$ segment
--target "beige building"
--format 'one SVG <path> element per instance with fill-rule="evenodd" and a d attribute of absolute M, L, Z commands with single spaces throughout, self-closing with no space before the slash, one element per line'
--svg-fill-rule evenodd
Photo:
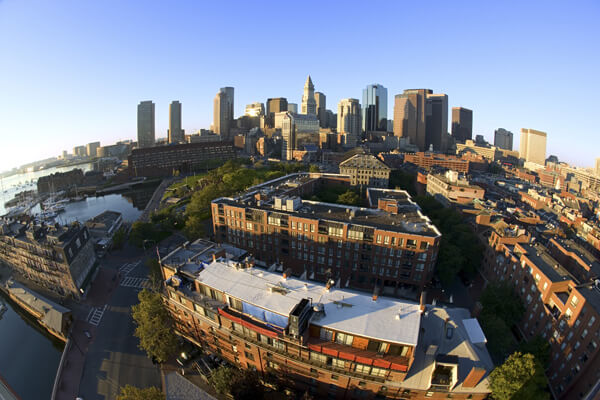
<path fill-rule="evenodd" d="M 180 101 L 173 101 L 169 107 L 169 120 L 168 143 L 181 143 L 185 140 L 183 131 L 182 126 L 182 107 Z"/>
<path fill-rule="evenodd" d="M 93 143 L 88 143 L 86 146 L 86 152 L 88 157 L 97 157 L 97 151 L 100 146 L 100 142 L 91 142 Z"/>
<path fill-rule="evenodd" d="M 155 104 L 151 101 L 143 101 L 138 104 L 137 113 L 138 148 L 145 148 L 154 146 L 155 142 Z"/>
<path fill-rule="evenodd" d="M 346 147 L 352 148 L 356 146 L 357 141 L 360 137 L 361 133 L 361 114 L 360 105 L 358 99 L 348 98 L 350 99 L 342 99 L 338 104 L 337 125 L 337 129 L 340 134 L 343 135 L 344 140 L 342 144 Z"/>
<path fill-rule="evenodd" d="M 427 179 L 427 193 L 439 199 L 439 196 L 443 197 L 445 203 L 470 203 L 472 200 L 477 199 L 483 200 L 484 198 L 485 190 L 478 186 L 470 184 L 468 180 L 461 178 L 457 171 L 447 170 L 445 175 L 435 174 L 428 174 Z"/>
<path fill-rule="evenodd" d="M 351 185 L 363 185 L 371 187 L 376 187 L 387 188 L 389 183 L 390 168 L 374 156 L 369 155 L 358 154 L 344 161 L 339 165 L 341 174 L 350 176 L 351 180 Z"/>
<path fill-rule="evenodd" d="M 596 159 L 595 170 L 595 174 L 600 177 L 600 157 Z"/>
<path fill-rule="evenodd" d="M 216 95 L 214 101 L 213 130 L 217 134 L 224 138 L 228 139 L 233 119 L 233 100 L 225 89 L 231 89 L 232 93 L 234 88 L 222 88 Z"/>
<path fill-rule="evenodd" d="M 426 109 L 427 95 L 433 92 L 428 89 L 409 89 L 400 94 L 395 96 L 394 111 L 394 121 L 393 126 L 394 136 L 409 138 L 410 142 L 418 147 L 420 151 L 426 151 Z"/>
<path fill-rule="evenodd" d="M 520 146 L 519 150 L 520 158 L 524 159 L 525 161 L 541 165 L 545 165 L 546 153 L 546 149 L 547 133 L 527 128 L 521 128 Z"/>

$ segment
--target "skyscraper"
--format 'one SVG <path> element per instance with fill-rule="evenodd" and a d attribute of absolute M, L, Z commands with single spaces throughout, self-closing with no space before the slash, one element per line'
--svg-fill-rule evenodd
<path fill-rule="evenodd" d="M 292 113 L 298 114 L 298 105 L 295 103 L 288 103 L 288 108 L 287 110 Z"/>
<path fill-rule="evenodd" d="M 472 140 L 472 110 L 462 107 L 452 107 L 452 135 L 456 141 L 463 142 L 467 140 Z"/>
<path fill-rule="evenodd" d="M 544 132 L 526 128 L 522 128 L 521 132 L 519 154 L 525 161 L 541 165 L 545 165 L 546 155 L 546 146 L 547 134 Z"/>
<path fill-rule="evenodd" d="M 233 104 L 234 88 L 230 87 L 224 87 L 226 88 L 221 88 L 215 97 L 214 102 L 213 130 L 223 138 L 228 138 L 233 120 Z"/>
<path fill-rule="evenodd" d="M 343 134 L 345 139 L 343 145 L 350 148 L 355 147 L 358 139 L 360 138 L 361 126 L 361 116 L 360 105 L 358 99 L 349 98 L 347 99 L 343 99 L 338 103 L 337 126 L 339 134 Z"/>
<path fill-rule="evenodd" d="M 364 132 L 379 131 L 387 131 L 387 89 L 379 84 L 372 84 L 363 89 L 362 110 L 362 129 Z"/>
<path fill-rule="evenodd" d="M 182 128 L 182 109 L 180 101 L 172 101 L 169 107 L 169 122 L 168 139 L 168 143 L 180 143 L 184 142 L 184 134 Z"/>
<path fill-rule="evenodd" d="M 394 135 L 398 137 L 405 137 L 410 139 L 410 142 L 418 147 L 420 151 L 426 151 L 426 105 L 427 95 L 433 92 L 428 89 L 409 89 L 400 94 L 395 96 L 394 113 Z"/>
<path fill-rule="evenodd" d="M 290 160 L 294 159 L 294 150 L 303 150 L 305 145 L 314 145 L 318 146 L 319 142 L 319 124 L 315 115 L 308 115 L 296 114 L 289 112 L 284 112 L 282 116 L 282 125 L 281 129 L 283 142 L 282 143 L 282 160 Z"/>
<path fill-rule="evenodd" d="M 316 92 L 315 95 L 317 115 L 319 122 L 319 124 L 321 128 L 325 128 L 327 127 L 326 104 L 326 97 L 323 93 L 319 92 Z"/>
<path fill-rule="evenodd" d="M 595 173 L 596 175 L 600 177 L 600 157 L 598 158 L 596 158 Z"/>
<path fill-rule="evenodd" d="M 137 111 L 138 146 L 140 148 L 152 147 L 155 143 L 155 104 L 151 101 L 143 101 L 138 104 Z"/>
<path fill-rule="evenodd" d="M 267 99 L 267 115 L 271 117 L 272 117 L 272 114 L 280 112 L 288 111 L 288 103 L 286 98 L 281 97 L 279 98 L 271 98 Z"/>
<path fill-rule="evenodd" d="M 304 88 L 304 91 L 302 99 L 301 112 L 302 114 L 311 115 L 316 115 L 316 102 L 314 92 L 314 86 L 311 79 L 310 74 L 307 78 Z"/>
<path fill-rule="evenodd" d="M 513 133 L 502 128 L 500 128 L 494 131 L 494 146 L 502 149 L 509 150 L 513 150 Z"/>
<path fill-rule="evenodd" d="M 431 147 L 436 151 L 446 151 L 446 136 L 448 132 L 448 96 L 445 94 L 426 94 L 426 147 L 427 151 Z"/>

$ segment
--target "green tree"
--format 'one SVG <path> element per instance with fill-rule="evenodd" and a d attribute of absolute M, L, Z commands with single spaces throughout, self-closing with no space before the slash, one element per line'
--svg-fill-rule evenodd
<path fill-rule="evenodd" d="M 120 393 L 116 400 L 164 400 L 165 397 L 161 390 L 156 387 L 140 388 L 134 387 L 136 386 L 127 385 L 121 388 Z"/>
<path fill-rule="evenodd" d="M 490 387 L 492 391 L 492 397 L 496 400 L 534 400 L 549 399 L 550 395 L 546 390 L 547 383 L 543 371 L 542 367 L 532 354 L 523 354 L 519 352 L 515 352 L 501 365 L 495 368 L 491 373 L 489 377 Z"/>
<path fill-rule="evenodd" d="M 314 173 L 319 173 L 320 171 L 320 169 L 318 165 L 314 164 L 310 164 L 309 168 L 309 172 Z"/>
<path fill-rule="evenodd" d="M 205 230 L 206 218 L 202 218 L 200 214 L 192 214 L 194 215 L 189 215 L 185 223 L 184 232 L 186 236 L 189 240 L 193 240 L 197 239 L 206 235 Z"/>
<path fill-rule="evenodd" d="M 209 379 L 210 384 L 212 385 L 219 394 L 226 394 L 230 393 L 231 388 L 233 384 L 235 376 L 237 372 L 234 368 L 225 366 L 221 366 L 212 373 Z"/>
<path fill-rule="evenodd" d="M 485 333 L 487 340 L 487 347 L 492 358 L 497 363 L 505 359 L 507 355 L 515 349 L 516 345 L 516 341 L 509 327 L 500 317 L 491 312 L 487 312 L 483 311 L 479 318 L 482 328 Z"/>
<path fill-rule="evenodd" d="M 162 277 L 160 269 L 160 265 L 157 259 L 153 258 L 149 258 L 145 263 L 145 264 L 149 271 L 149 278 L 153 288 L 157 289 L 161 287 Z"/>
<path fill-rule="evenodd" d="M 337 203 L 349 205 L 356 206 L 360 205 L 360 197 L 355 191 L 349 190 L 337 196 Z"/>
<path fill-rule="evenodd" d="M 149 239 L 153 239 L 156 234 L 153 224 L 148 222 L 137 221 L 133 223 L 132 228 L 130 234 L 130 240 L 134 245 L 138 247 L 142 247 L 144 240 Z"/>
<path fill-rule="evenodd" d="M 516 296 L 512 287 L 504 282 L 500 283 L 494 283 L 487 286 L 483 292 L 480 300 L 482 304 L 485 313 L 494 314 L 504 321 L 506 325 L 510 327 L 516 324 L 523 316 L 525 308 L 522 302 L 518 296 Z"/>
<path fill-rule="evenodd" d="M 264 396 L 264 388 L 259 379 L 258 375 L 255 371 L 245 370 L 239 370 L 232 367 L 222 366 L 213 372 L 208 380 L 218 393 L 223 394 L 231 394 L 235 400 L 261 400 Z"/>
<path fill-rule="evenodd" d="M 524 354 L 527 353 L 533 354 L 540 363 L 544 368 L 548 367 L 550 362 L 550 346 L 547 340 L 545 340 L 542 336 L 538 335 L 528 341 L 524 341 L 519 344 L 518 351 Z"/>
<path fill-rule="evenodd" d="M 140 341 L 139 348 L 145 351 L 149 357 L 154 357 L 158 362 L 163 363 L 177 350 L 177 339 L 173 331 L 173 322 L 167 310 L 159 293 L 150 291 L 144 289 L 137 295 L 140 303 L 132 307 L 132 314 L 136 327 L 134 334 Z"/>
<path fill-rule="evenodd" d="M 117 230 L 113 236 L 112 241 L 114 250 L 115 249 L 122 249 L 124 245 L 126 238 L 126 233 L 125 229 L 122 227 Z"/>

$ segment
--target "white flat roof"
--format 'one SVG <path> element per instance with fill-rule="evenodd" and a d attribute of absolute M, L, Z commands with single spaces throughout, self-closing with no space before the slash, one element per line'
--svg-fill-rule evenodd
<path fill-rule="evenodd" d="M 400 344 L 417 346 L 421 318 L 418 303 L 403 300 L 380 297 L 374 302 L 370 294 L 333 287 L 327 292 L 324 284 L 293 278 L 283 279 L 282 274 L 271 272 L 258 268 L 236 269 L 235 262 L 220 259 L 211 263 L 197 274 L 197 279 L 204 284 L 248 303 L 287 317 L 296 305 L 304 298 L 312 299 L 312 304 L 322 303 L 326 314 L 318 319 L 313 317 L 312 324 L 352 334 Z M 281 288 L 274 291 L 270 291 L 271 287 Z"/>

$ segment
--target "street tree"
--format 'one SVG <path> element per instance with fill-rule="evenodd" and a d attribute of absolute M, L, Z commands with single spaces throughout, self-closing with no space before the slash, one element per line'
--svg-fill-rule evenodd
<path fill-rule="evenodd" d="M 549 394 L 546 390 L 546 380 L 543 372 L 543 368 L 532 354 L 524 354 L 519 352 L 515 352 L 501 365 L 495 368 L 489 376 L 490 387 L 492 391 L 492 397 L 496 400 L 535 400 L 550 399 Z"/>
<path fill-rule="evenodd" d="M 121 388 L 120 393 L 116 400 L 164 400 L 164 395 L 157 387 L 139 388 L 131 385 L 127 385 Z"/>
<path fill-rule="evenodd" d="M 139 338 L 140 342 L 139 347 L 147 353 L 149 357 L 155 358 L 158 362 L 163 363 L 177 350 L 177 338 L 173 331 L 173 322 L 167 310 L 159 293 L 144 289 L 138 295 L 140 303 L 132 307 L 132 313 L 134 321 L 137 326 L 135 330 L 134 335 Z"/>

